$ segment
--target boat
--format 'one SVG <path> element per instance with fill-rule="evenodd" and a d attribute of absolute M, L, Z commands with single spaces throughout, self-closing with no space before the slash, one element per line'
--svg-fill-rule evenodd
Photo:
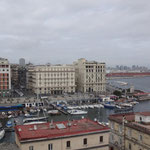
<path fill-rule="evenodd" d="M 71 110 L 68 110 L 68 113 L 72 115 L 78 115 L 87 114 L 89 112 L 86 111 L 75 109 Z"/>
<path fill-rule="evenodd" d="M 140 103 L 136 101 L 135 101 L 129 103 L 132 105 L 135 105 Z"/>
<path fill-rule="evenodd" d="M 9 112 L 12 111 L 22 110 L 23 109 L 23 105 L 21 104 L 17 104 L 19 105 L 11 106 L 0 106 L 0 112 L 7 111 Z"/>
<path fill-rule="evenodd" d="M 93 105 L 89 105 L 89 108 L 93 109 L 95 107 Z"/>
<path fill-rule="evenodd" d="M 123 103 L 121 104 L 120 105 L 120 106 L 125 107 L 133 107 L 133 105 L 129 103 Z"/>
<path fill-rule="evenodd" d="M 3 138 L 5 134 L 5 132 L 4 127 L 3 129 L 1 122 L 0 125 L 0 140 L 3 139 Z"/>
<path fill-rule="evenodd" d="M 115 113 L 121 113 L 133 111 L 133 107 L 116 107 L 114 110 Z"/>
<path fill-rule="evenodd" d="M 9 120 L 8 122 L 7 120 L 6 127 L 8 128 L 12 128 L 13 126 L 12 122 Z"/>
<path fill-rule="evenodd" d="M 38 124 L 47 123 L 47 121 L 32 121 L 34 122 L 29 122 L 22 124 L 25 125 Z"/>
<path fill-rule="evenodd" d="M 57 115 L 61 113 L 57 110 L 49 110 L 47 113 L 51 115 Z"/>
<path fill-rule="evenodd" d="M 112 103 L 104 103 L 103 106 L 104 104 L 104 108 L 113 109 L 117 106 L 116 105 Z"/>
<path fill-rule="evenodd" d="M 34 117 L 32 118 L 25 118 L 23 121 L 24 126 L 25 125 L 34 124 L 46 123 L 47 121 L 47 117 Z"/>

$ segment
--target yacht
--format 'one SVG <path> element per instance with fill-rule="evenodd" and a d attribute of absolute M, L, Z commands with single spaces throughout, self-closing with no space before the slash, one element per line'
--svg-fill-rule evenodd
<path fill-rule="evenodd" d="M 4 137 L 5 133 L 4 127 L 3 129 L 1 122 L 0 124 L 0 140 Z"/>
<path fill-rule="evenodd" d="M 73 115 L 78 115 L 87 114 L 89 112 L 86 111 L 75 109 L 71 110 L 68 110 L 68 114 L 69 113 Z"/>

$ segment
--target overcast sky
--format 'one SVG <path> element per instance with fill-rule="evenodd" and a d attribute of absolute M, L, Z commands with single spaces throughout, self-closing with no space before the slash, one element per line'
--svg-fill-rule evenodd
<path fill-rule="evenodd" d="M 11 63 L 16 63 L 21 57 L 25 58 L 27 62 L 32 62 L 37 64 L 41 64 L 49 62 L 53 64 L 64 63 L 71 63 L 79 58 L 83 57 L 89 60 L 95 60 L 101 62 L 106 62 L 109 66 L 113 66 L 117 64 L 129 65 L 134 64 L 150 66 L 150 0 L 0 0 L 0 57 L 8 58 Z"/>

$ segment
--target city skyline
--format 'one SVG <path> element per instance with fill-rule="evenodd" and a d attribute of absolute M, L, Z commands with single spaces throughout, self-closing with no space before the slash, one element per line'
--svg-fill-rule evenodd
<path fill-rule="evenodd" d="M 0 14 L 1 18 L 0 27 L 0 49 L 1 57 L 8 58 L 11 63 L 17 63 L 20 58 L 25 58 L 27 62 L 32 62 L 36 64 L 44 64 L 49 62 L 53 64 L 69 64 L 80 58 L 84 58 L 101 62 L 105 62 L 109 66 L 116 66 L 117 64 L 124 65 L 128 65 L 132 64 L 150 67 L 149 58 L 150 53 L 149 51 L 150 45 L 149 41 L 150 33 L 149 28 L 150 20 L 149 22 L 150 11 L 149 13 L 150 2 L 143 0 L 144 1 L 136 0 L 131 1 L 113 0 L 115 1 L 107 0 L 95 1 L 86 0 L 78 1 L 80 0 L 73 1 L 65 0 L 56 2 L 47 0 L 43 1 L 41 0 L 37 1 L 33 0 L 32 2 L 28 0 L 16 1 L 5 0 L 0 2 Z"/>

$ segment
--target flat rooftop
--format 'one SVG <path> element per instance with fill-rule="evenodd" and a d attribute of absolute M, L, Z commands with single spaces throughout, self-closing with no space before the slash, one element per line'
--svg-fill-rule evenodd
<path fill-rule="evenodd" d="M 67 137 L 71 136 L 75 136 L 85 134 L 95 133 L 104 132 L 109 132 L 109 128 L 106 126 L 101 125 L 96 121 L 92 121 L 88 119 L 83 119 L 79 120 L 67 121 L 61 122 L 47 123 L 32 125 L 19 125 L 15 127 L 15 131 L 17 135 L 20 142 L 33 141 L 42 139 L 50 139 Z M 69 125 L 70 123 L 70 127 Z"/>

